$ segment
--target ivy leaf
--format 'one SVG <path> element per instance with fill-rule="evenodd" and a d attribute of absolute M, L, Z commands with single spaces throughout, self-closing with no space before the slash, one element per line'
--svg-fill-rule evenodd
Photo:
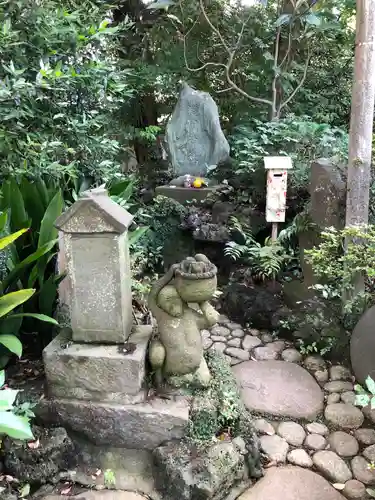
<path fill-rule="evenodd" d="M 355 405 L 358 406 L 365 407 L 368 405 L 369 401 L 369 396 L 365 394 L 360 394 L 362 395 L 357 395 L 355 399 Z"/>
<path fill-rule="evenodd" d="M 368 389 L 371 393 L 371 394 L 375 395 L 375 381 L 369 376 L 368 376 L 365 381 L 366 385 Z"/>
<path fill-rule="evenodd" d="M 375 489 L 371 488 L 367 488 L 366 491 L 368 495 L 372 498 L 375 498 Z"/>

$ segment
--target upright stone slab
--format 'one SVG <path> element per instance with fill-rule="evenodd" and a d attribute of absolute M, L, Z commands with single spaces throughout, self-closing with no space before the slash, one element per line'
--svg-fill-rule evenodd
<path fill-rule="evenodd" d="M 166 132 L 166 139 L 170 160 L 176 177 L 187 174 L 194 176 L 205 176 L 209 166 L 215 165 L 228 159 L 230 148 L 221 128 L 217 105 L 208 93 L 196 90 L 184 84 L 174 111 L 167 125 Z"/>
<path fill-rule="evenodd" d="M 124 342 L 130 335 L 132 323 L 132 304 L 130 268 L 127 233 L 132 217 L 127 211 L 110 199 L 105 189 L 99 188 L 87 192 L 56 220 L 56 227 L 64 233 L 65 263 L 68 274 L 70 294 L 71 324 L 73 332 L 73 341 L 78 342 L 116 344 Z"/>
<path fill-rule="evenodd" d="M 356 379 L 363 384 L 368 376 L 369 376 L 375 380 L 375 359 L 374 355 L 375 349 L 375 306 L 371 306 L 362 316 L 355 327 L 352 334 L 350 344 L 350 354 L 352 366 Z"/>
<path fill-rule="evenodd" d="M 342 228 L 344 224 L 346 189 L 345 175 L 343 169 L 329 160 L 322 158 L 313 162 L 311 166 L 310 191 L 311 202 L 310 215 L 312 221 L 317 227 L 318 231 L 331 227 L 338 229 Z M 310 249 L 319 243 L 317 231 L 313 230 L 302 232 L 299 237 L 300 251 L 300 258 L 304 276 L 304 282 L 307 287 L 315 283 L 311 267 L 306 261 L 304 257 L 304 250 Z"/>

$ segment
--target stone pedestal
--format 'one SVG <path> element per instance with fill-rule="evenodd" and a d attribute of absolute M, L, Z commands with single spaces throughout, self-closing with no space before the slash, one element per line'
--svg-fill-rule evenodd
<path fill-rule="evenodd" d="M 155 188 L 156 195 L 164 196 L 173 199 L 179 203 L 183 205 L 194 200 L 199 203 L 205 200 L 209 195 L 214 193 L 218 186 L 207 187 L 201 188 L 188 188 L 176 186 L 159 186 Z"/>
<path fill-rule="evenodd" d="M 43 355 L 46 376 L 48 384 L 48 396 L 56 398 L 76 398 L 90 401 L 113 402 L 124 403 L 128 401 L 142 400 L 144 387 L 146 351 L 152 327 L 146 326 L 141 326 L 133 329 L 129 342 L 134 344 L 134 351 L 126 353 L 116 345 L 104 345 L 75 343 L 71 342 L 70 332 L 66 329 L 56 337 L 45 349 Z"/>

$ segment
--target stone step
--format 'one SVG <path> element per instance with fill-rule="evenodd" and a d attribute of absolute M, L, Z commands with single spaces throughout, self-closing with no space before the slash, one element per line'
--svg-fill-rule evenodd
<path fill-rule="evenodd" d="M 85 438 L 95 445 L 99 445 L 139 449 L 152 450 L 167 441 L 184 437 L 186 433 L 189 420 L 189 404 L 187 399 L 183 397 L 172 399 L 155 398 L 149 401 L 137 404 L 124 404 L 91 402 L 83 400 L 67 399 L 58 398 L 44 401 L 43 420 L 48 423 L 65 427 L 68 431 L 72 431 Z"/>
<path fill-rule="evenodd" d="M 132 352 L 124 353 L 122 347 L 117 345 L 109 345 L 72 343 L 69 330 L 65 329 L 44 349 L 43 356 L 49 397 L 67 399 L 72 398 L 93 401 L 125 403 L 136 402 L 143 397 L 141 390 L 144 384 L 147 347 L 152 330 L 150 326 L 138 326 L 133 328 L 128 342 L 134 344 L 136 349 Z"/>

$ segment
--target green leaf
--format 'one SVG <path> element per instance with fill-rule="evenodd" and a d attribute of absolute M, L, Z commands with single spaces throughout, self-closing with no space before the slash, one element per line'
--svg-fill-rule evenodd
<path fill-rule="evenodd" d="M 11 270 L 3 281 L 3 286 L 5 290 L 14 280 L 18 278 L 23 271 L 27 268 L 27 266 L 34 262 L 39 260 L 43 256 L 52 250 L 57 243 L 58 239 L 50 241 L 39 248 L 18 264 Z M 30 283 L 32 284 L 28 286 L 33 286 L 34 283 Z"/>
<path fill-rule="evenodd" d="M 367 394 L 366 390 L 360 385 L 358 384 L 357 383 L 354 387 L 355 392 L 357 392 L 359 394 Z"/>
<path fill-rule="evenodd" d="M 355 405 L 357 406 L 366 407 L 368 404 L 370 400 L 369 396 L 368 395 L 360 394 L 362 395 L 357 395 L 355 399 Z"/>
<path fill-rule="evenodd" d="M 371 488 L 367 488 L 366 491 L 368 495 L 372 498 L 375 498 L 375 489 Z"/>
<path fill-rule="evenodd" d="M 371 393 L 371 394 L 375 395 L 375 381 L 369 376 L 368 376 L 365 381 L 366 386 Z"/>
<path fill-rule="evenodd" d="M 9 181 L 9 206 L 11 211 L 10 222 L 10 226 L 12 231 L 17 231 L 26 227 L 29 227 L 29 220 L 28 215 L 25 208 L 23 199 L 22 194 L 16 181 L 13 179 Z"/>
<path fill-rule="evenodd" d="M 36 183 L 34 182 L 30 182 L 24 177 L 21 182 L 20 188 L 23 198 L 25 208 L 29 217 L 31 221 L 31 226 L 34 231 L 39 231 L 40 225 L 45 212 L 45 208 Z"/>
<path fill-rule="evenodd" d="M 0 412 L 0 434 L 4 434 L 9 436 L 14 439 L 27 440 L 33 440 L 34 438 L 29 422 L 27 418 L 16 415 L 10 412 Z"/>
<path fill-rule="evenodd" d="M 10 235 L 4 237 L 0 239 L 0 251 L 2 250 L 8 246 L 16 240 L 23 234 L 27 231 L 28 231 L 28 228 L 23 228 L 25 229 L 20 229 L 20 230 Z"/>
<path fill-rule="evenodd" d="M 45 183 L 42 179 L 38 179 L 35 183 L 37 189 L 41 199 L 41 201 L 43 204 L 44 210 L 46 210 L 50 200 L 49 199 L 49 194 Z"/>
<path fill-rule="evenodd" d="M 20 340 L 14 335 L 6 335 L 0 334 L 0 344 L 2 344 L 11 352 L 15 354 L 19 357 L 21 357 L 22 353 L 22 344 Z"/>
<path fill-rule="evenodd" d="M 5 230 L 8 218 L 8 214 L 5 210 L 4 212 L 0 213 L 0 232 L 2 232 Z M 1 194 L 0 197 L 1 199 Z"/>
<path fill-rule="evenodd" d="M 3 389 L 1 390 L 0 391 L 0 411 L 7 411 L 12 409 L 17 396 L 19 392 L 19 390 L 9 389 Z"/>
<path fill-rule="evenodd" d="M 4 385 L 5 381 L 5 372 L 6 371 L 2 370 L 0 372 L 0 387 L 2 387 Z"/>
<path fill-rule="evenodd" d="M 319 17 L 314 14 L 310 13 L 305 17 L 306 23 L 315 26 L 320 26 L 322 21 L 320 17 Z"/>
<path fill-rule="evenodd" d="M 38 243 L 38 248 L 39 248 L 53 240 L 57 239 L 58 235 L 58 230 L 54 226 L 56 220 L 61 214 L 63 210 L 64 203 L 62 195 L 60 189 L 52 199 L 47 208 L 41 223 L 39 238 Z"/>
<path fill-rule="evenodd" d="M 24 498 L 30 495 L 30 485 L 31 484 L 27 483 L 23 485 L 19 492 L 20 496 L 20 498 Z"/>
<path fill-rule="evenodd" d="M 19 494 L 20 498 L 24 498 L 28 496 L 30 493 L 30 485 L 31 484 L 27 483 L 19 490 Z"/>
<path fill-rule="evenodd" d="M 9 319 L 18 318 L 29 317 L 37 319 L 44 322 L 51 323 L 55 325 L 56 325 L 60 324 L 53 318 L 44 314 L 34 313 L 18 313 L 12 315 L 7 318 L 4 319 L 6 322 L 9 317 Z"/>
<path fill-rule="evenodd" d="M 49 316 L 51 316 L 53 312 L 54 305 L 57 298 L 58 283 L 56 283 L 56 276 L 52 275 L 43 284 L 40 290 L 39 295 L 38 302 L 40 311 Z"/>
<path fill-rule="evenodd" d="M 130 246 L 135 244 L 149 229 L 149 227 L 145 226 L 147 227 L 139 227 L 135 229 L 135 230 L 128 233 L 129 240 L 129 244 Z"/>
<path fill-rule="evenodd" d="M 35 292 L 35 289 L 24 289 L 9 293 L 1 297 L 0 298 L 0 318 L 4 316 L 17 307 L 28 300 Z"/>
<path fill-rule="evenodd" d="M 292 16 L 290 15 L 292 14 L 285 14 L 285 13 L 280 16 L 279 17 L 276 21 L 276 23 L 275 23 L 277 27 L 287 24 L 289 24 L 290 21 Z"/>

